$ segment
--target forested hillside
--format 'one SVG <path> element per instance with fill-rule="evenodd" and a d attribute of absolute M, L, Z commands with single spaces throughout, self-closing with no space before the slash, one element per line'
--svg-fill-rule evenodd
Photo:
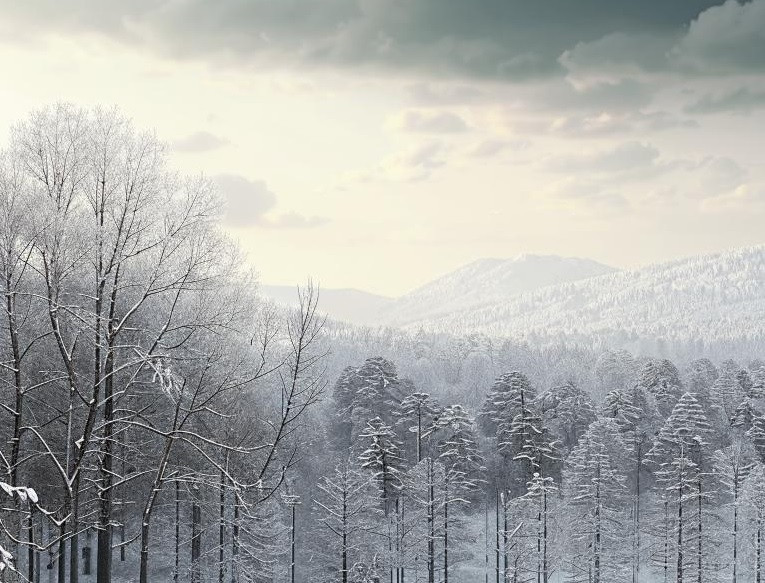
<path fill-rule="evenodd" d="M 489 305 L 450 313 L 441 317 L 426 317 L 408 322 L 407 327 L 452 332 L 479 332 L 494 336 L 507 336 L 539 342 L 600 342 L 613 347 L 624 347 L 639 351 L 656 339 L 661 339 L 668 344 L 685 343 L 715 344 L 755 342 L 760 347 L 765 333 L 762 323 L 765 312 L 765 247 L 752 247 L 723 253 L 668 262 L 629 271 L 622 271 L 506 297 Z"/>

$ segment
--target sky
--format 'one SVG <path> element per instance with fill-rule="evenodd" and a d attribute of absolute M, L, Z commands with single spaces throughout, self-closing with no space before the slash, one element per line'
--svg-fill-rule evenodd
<path fill-rule="evenodd" d="M 765 242 L 765 1 L 563 0 L 79 0 L 0 0 L 0 147 L 7 139 L 9 128 L 35 108 L 65 100 L 82 106 L 117 105 L 139 128 L 152 129 L 168 144 L 172 166 L 183 172 L 211 176 L 226 204 L 225 228 L 242 244 L 264 283 L 294 285 L 311 276 L 325 288 L 355 288 L 395 297 L 475 259 L 531 253 L 586 257 L 623 268 Z"/>

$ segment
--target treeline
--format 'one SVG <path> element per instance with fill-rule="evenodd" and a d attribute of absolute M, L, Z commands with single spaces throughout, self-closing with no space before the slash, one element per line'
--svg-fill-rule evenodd
<path fill-rule="evenodd" d="M 330 449 L 319 455 L 320 479 L 310 490 L 313 498 L 304 575 L 315 581 L 464 581 L 485 579 L 507 582 L 730 581 L 761 581 L 765 505 L 765 367 L 757 360 L 744 367 L 730 360 L 716 366 L 708 359 L 693 360 L 682 373 L 668 360 L 646 359 L 638 366 L 627 353 L 610 353 L 608 367 L 601 363 L 599 374 L 618 386 L 597 400 L 571 382 L 539 390 L 519 371 L 499 375 L 474 416 L 458 404 L 441 403 L 398 375 L 394 364 L 377 356 L 344 371 L 333 388 L 333 413 L 324 425 Z"/>
<path fill-rule="evenodd" d="M 256 297 L 254 276 L 243 268 L 243 257 L 219 226 L 220 206 L 208 179 L 181 177 L 168 169 L 164 145 L 151 133 L 138 131 L 115 110 L 84 110 L 62 105 L 37 111 L 13 128 L 8 146 L 0 154 L 0 293 L 2 300 L 0 383 L 3 491 L 1 547 L 6 579 L 77 581 L 85 574 L 105 583 L 115 577 L 132 581 L 268 580 L 280 563 L 282 529 L 273 527 L 285 510 L 280 495 L 293 472 L 305 435 L 299 430 L 323 388 L 321 322 L 316 313 L 317 293 L 309 286 L 302 292 L 300 309 L 292 315 L 274 311 Z"/>

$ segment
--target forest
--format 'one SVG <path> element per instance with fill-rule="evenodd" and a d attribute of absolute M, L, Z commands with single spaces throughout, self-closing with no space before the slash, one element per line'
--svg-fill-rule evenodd
<path fill-rule="evenodd" d="M 601 344 L 533 343 L 509 338 L 361 327 L 326 320 L 321 311 L 321 289 L 310 282 L 297 290 L 298 308 L 276 306 L 259 296 L 257 275 L 221 223 L 221 198 L 205 175 L 181 176 L 170 168 L 166 146 L 151 132 L 139 130 L 116 110 L 59 105 L 38 110 L 15 125 L 0 158 L 0 284 L 3 302 L 0 379 L 2 489 L 0 570 L 4 581 L 53 582 L 392 582 L 615 583 L 761 581 L 765 484 L 765 361 L 692 342 L 636 355 Z"/>

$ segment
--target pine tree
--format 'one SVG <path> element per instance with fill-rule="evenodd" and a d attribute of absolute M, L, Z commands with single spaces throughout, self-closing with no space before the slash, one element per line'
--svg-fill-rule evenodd
<path fill-rule="evenodd" d="M 752 421 L 752 427 L 748 430 L 747 435 L 751 441 L 760 460 L 761 461 L 765 462 L 765 416 L 757 414 Z"/>
<path fill-rule="evenodd" d="M 688 568 L 688 558 L 692 549 L 696 557 L 695 568 L 700 579 L 703 572 L 701 542 L 701 528 L 704 520 L 701 513 L 703 492 L 702 485 L 702 471 L 703 451 L 707 444 L 706 438 L 711 432 L 711 427 L 698 400 L 690 393 L 685 393 L 677 403 L 658 434 L 655 442 L 647 456 L 647 460 L 658 468 L 655 475 L 658 486 L 666 504 L 673 505 L 676 511 L 676 565 L 675 570 L 678 583 L 682 582 Z M 695 500 L 698 511 L 696 529 L 689 519 L 689 502 Z M 697 544 L 691 547 L 693 539 L 687 535 L 692 531 Z"/>
<path fill-rule="evenodd" d="M 754 452 L 742 439 L 736 438 L 731 446 L 716 451 L 713 455 L 713 462 L 714 472 L 728 497 L 728 505 L 731 509 L 732 518 L 731 541 L 732 557 L 731 561 L 732 575 L 731 582 L 736 583 L 738 579 L 738 567 L 739 547 L 738 543 L 740 530 L 739 517 L 739 511 L 744 482 L 753 467 Z"/>
<path fill-rule="evenodd" d="M 551 560 L 550 544 L 553 530 L 551 523 L 555 515 L 556 505 L 556 496 L 558 489 L 552 477 L 544 477 L 536 471 L 527 487 L 527 492 L 522 498 L 531 505 L 532 514 L 536 514 L 536 580 L 542 583 L 547 583 L 555 569 L 555 565 Z"/>
<path fill-rule="evenodd" d="M 362 468 L 370 472 L 374 481 L 378 483 L 381 494 L 383 511 L 387 517 L 392 503 L 402 486 L 401 475 L 402 460 L 400 456 L 400 446 L 395 432 L 380 417 L 376 417 L 367 422 L 367 427 L 361 432 L 359 439 L 368 446 L 358 457 Z"/>
<path fill-rule="evenodd" d="M 625 471 L 628 478 L 632 501 L 632 518 L 631 527 L 632 549 L 632 582 L 636 583 L 640 578 L 640 570 L 642 558 L 642 503 L 643 491 L 641 481 L 646 470 L 644 462 L 657 426 L 662 421 L 653 399 L 642 386 L 637 385 L 632 388 L 609 393 L 602 408 L 603 415 L 614 419 L 624 440 L 627 450 Z"/>
<path fill-rule="evenodd" d="M 398 516 L 395 522 L 391 519 L 391 510 L 394 509 L 403 485 L 402 480 L 402 471 L 403 461 L 400 455 L 400 445 L 396 434 L 390 425 L 386 424 L 379 416 L 367 422 L 367 427 L 359 434 L 359 442 L 367 444 L 367 449 L 362 452 L 358 458 L 362 468 L 370 472 L 373 481 L 377 484 L 381 497 L 382 510 L 385 518 L 385 537 L 387 541 L 391 580 L 395 561 L 394 552 L 395 526 L 398 522 Z"/>
<path fill-rule="evenodd" d="M 427 393 L 419 392 L 413 392 L 404 398 L 396 408 L 393 413 L 396 420 L 396 426 L 404 428 L 406 434 L 414 434 L 415 438 L 414 453 L 413 459 L 417 462 L 421 461 L 423 456 L 423 441 L 427 436 L 428 430 L 433 427 L 442 410 L 438 402 Z"/>
<path fill-rule="evenodd" d="M 339 573 L 341 582 L 347 583 L 354 557 L 362 546 L 365 535 L 372 530 L 375 513 L 380 511 L 377 505 L 379 497 L 369 478 L 347 463 L 336 466 L 333 473 L 322 478 L 317 486 L 319 493 L 314 502 L 321 516 L 320 521 L 331 536 L 329 541 L 321 546 L 326 553 L 326 547 L 336 550 L 336 555 L 331 558 L 331 563 L 335 566 L 330 571 Z"/>
<path fill-rule="evenodd" d="M 569 568 L 573 581 L 589 580 L 593 583 L 613 582 L 622 579 L 628 555 L 624 550 L 622 531 L 625 519 L 624 504 L 627 498 L 626 476 L 623 470 L 625 447 L 614 419 L 600 418 L 593 423 L 566 460 L 564 471 L 564 491 L 573 515 L 568 522 L 572 538 L 576 544 L 574 556 Z"/>
<path fill-rule="evenodd" d="M 540 394 L 535 403 L 542 417 L 545 427 L 549 428 L 551 432 L 559 438 L 559 448 L 562 458 L 566 456 L 578 442 L 580 437 L 597 417 L 595 404 L 590 396 L 584 391 L 570 382 L 551 389 Z"/>
<path fill-rule="evenodd" d="M 759 461 L 751 470 L 744 482 L 742 496 L 743 502 L 750 512 L 751 520 L 754 524 L 754 545 L 755 553 L 753 573 L 755 583 L 762 583 L 763 577 L 763 542 L 765 522 L 765 466 Z"/>
<path fill-rule="evenodd" d="M 437 420 L 437 424 L 439 428 L 438 459 L 444 466 L 443 543 L 443 583 L 448 583 L 449 565 L 450 502 L 455 503 L 451 505 L 452 522 L 454 511 L 476 499 L 482 479 L 482 474 L 485 470 L 476 439 L 473 420 L 469 417 L 461 405 L 453 405 L 445 408 Z"/>
<path fill-rule="evenodd" d="M 499 423 L 510 422 L 521 409 L 531 404 L 536 397 L 536 393 L 525 375 L 519 372 L 510 372 L 502 375 L 495 380 L 478 416 L 479 427 L 485 435 L 492 436 L 496 434 Z"/>

